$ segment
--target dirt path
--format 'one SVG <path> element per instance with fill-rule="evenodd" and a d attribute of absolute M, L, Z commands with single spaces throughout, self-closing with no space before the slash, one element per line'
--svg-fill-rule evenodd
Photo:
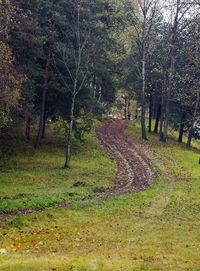
<path fill-rule="evenodd" d="M 110 120 L 105 122 L 100 126 L 96 130 L 96 134 L 98 139 L 99 139 L 109 152 L 112 158 L 116 161 L 118 169 L 118 173 L 115 185 L 114 185 L 113 189 L 105 191 L 101 195 L 101 197 L 106 198 L 119 195 L 126 194 L 126 193 L 142 191 L 148 187 L 152 179 L 154 172 L 151 165 L 150 160 L 140 147 L 130 140 L 124 135 L 124 130 L 127 126 L 129 122 L 120 120 Z"/>
<path fill-rule="evenodd" d="M 140 146 L 135 144 L 124 135 L 124 130 L 130 122 L 119 120 L 110 120 L 105 122 L 100 126 L 96 129 L 96 133 L 97 137 L 107 149 L 111 156 L 116 162 L 118 169 L 118 173 L 115 184 L 113 188 L 104 192 L 99 193 L 99 197 L 104 198 L 108 198 L 132 192 L 137 192 L 146 189 L 149 185 L 153 177 L 155 172 L 153 170 L 149 159 Z M 0 215 L 0 228 L 6 220 L 11 220 L 21 216 L 27 215 L 35 213 L 41 213 L 44 209 L 40 210 L 29 210 L 19 211 L 4 215 Z M 70 204 L 66 203 L 61 203 L 54 207 L 61 208 L 68 208 Z"/>

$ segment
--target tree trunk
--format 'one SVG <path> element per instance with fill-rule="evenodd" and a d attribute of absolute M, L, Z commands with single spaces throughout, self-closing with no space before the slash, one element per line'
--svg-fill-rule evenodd
<path fill-rule="evenodd" d="M 128 103 L 128 120 L 131 120 L 131 115 L 130 106 L 131 104 L 129 100 Z"/>
<path fill-rule="evenodd" d="M 189 130 L 187 142 L 186 146 L 189 148 L 191 147 L 192 139 L 193 132 L 193 128 L 191 127 Z"/>
<path fill-rule="evenodd" d="M 145 59 L 145 55 L 143 52 L 142 68 L 142 89 L 141 102 L 142 106 L 141 119 L 142 135 L 142 139 L 147 140 L 146 131 L 145 116 L 146 112 L 145 105 L 145 93 L 146 81 L 145 66 L 146 66 Z"/>
<path fill-rule="evenodd" d="M 127 119 L 127 97 L 125 96 L 124 100 L 125 98 L 125 104 L 124 113 L 124 117 L 126 121 Z"/>
<path fill-rule="evenodd" d="M 44 139 L 45 138 L 46 126 L 46 116 L 44 116 L 43 125 L 42 137 L 40 138 Z"/>
<path fill-rule="evenodd" d="M 168 87 L 167 92 L 166 100 L 165 109 L 164 119 L 163 128 L 163 136 L 162 141 L 165 142 L 167 141 L 168 132 L 169 116 L 169 105 L 170 91 L 170 87 Z"/>
<path fill-rule="evenodd" d="M 69 128 L 67 141 L 66 154 L 66 160 L 64 166 L 65 168 L 69 168 L 70 167 L 71 153 L 71 146 L 73 133 L 74 117 L 75 100 L 75 95 L 73 95 L 72 100 L 70 116 Z"/>
<path fill-rule="evenodd" d="M 103 87 L 99 86 L 98 97 L 98 101 L 100 104 L 102 97 L 102 88 Z"/>
<path fill-rule="evenodd" d="M 31 118 L 28 112 L 27 113 L 26 117 L 25 130 L 25 142 L 28 143 L 30 142 L 30 137 L 31 123 Z"/>
<path fill-rule="evenodd" d="M 154 133 L 158 134 L 159 123 L 161 115 L 161 111 L 162 109 L 161 104 L 159 104 L 156 116 L 155 126 L 154 129 Z"/>
<path fill-rule="evenodd" d="M 50 64 L 51 60 L 52 51 L 52 47 L 50 45 L 48 52 L 46 65 L 44 77 L 44 83 L 43 87 L 42 100 L 40 114 L 40 119 L 39 124 L 37 137 L 35 143 L 35 147 L 36 149 L 39 145 L 41 141 L 43 134 L 45 127 L 44 129 L 45 123 L 45 119 L 46 103 L 48 87 L 49 69 Z"/>
<path fill-rule="evenodd" d="M 195 104 L 193 116 L 192 120 L 192 124 L 189 130 L 188 138 L 187 143 L 187 147 L 190 147 L 191 145 L 193 133 L 193 131 L 195 127 L 195 122 L 197 117 L 198 111 L 200 100 L 200 91 L 198 91 L 197 94 L 197 96 Z"/>
<path fill-rule="evenodd" d="M 161 115 L 160 132 L 160 140 L 164 142 L 166 142 L 168 134 L 168 126 L 169 110 L 170 100 L 169 102 L 171 91 L 171 76 L 173 68 L 172 63 L 172 57 L 170 54 L 170 63 L 169 70 L 165 70 L 164 75 L 164 90 L 166 90 L 166 93 L 165 98 L 164 95 L 165 93 L 162 93 L 162 110 Z M 165 100 L 165 104 L 164 102 Z"/>
<path fill-rule="evenodd" d="M 186 125 L 184 125 L 185 119 L 185 111 L 182 115 L 181 121 L 180 125 L 179 134 L 178 142 L 181 143 L 183 142 L 184 126 Z"/>
<path fill-rule="evenodd" d="M 160 141 L 164 142 L 163 137 L 163 124 L 164 120 L 163 122 L 163 116 L 161 116 L 160 123 L 160 129 L 159 133 L 160 137 Z"/>
<path fill-rule="evenodd" d="M 152 131 L 152 94 L 150 91 L 149 104 L 149 133 L 153 132 Z"/>
<path fill-rule="evenodd" d="M 160 122 L 160 132 L 159 130 L 160 141 L 163 141 L 163 129 L 164 115 L 163 111 L 164 105 L 164 99 L 163 94 L 162 92 L 161 103 L 161 107 Z"/>
<path fill-rule="evenodd" d="M 165 85 L 166 93 L 165 107 L 164 120 L 164 128 L 163 137 L 163 141 L 166 142 L 168 135 L 169 116 L 170 98 L 171 98 L 172 88 L 172 80 L 174 72 L 174 43 L 175 33 L 172 33 L 171 42 L 170 41 L 171 46 L 169 54 L 169 67 L 168 71 L 165 71 L 165 79 L 164 77 L 165 82 L 164 87 Z"/>

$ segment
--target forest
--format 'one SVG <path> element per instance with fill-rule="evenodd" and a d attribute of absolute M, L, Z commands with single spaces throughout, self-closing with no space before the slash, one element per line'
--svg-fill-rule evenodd
<path fill-rule="evenodd" d="M 0 0 L 0 270 L 74 270 L 78 271 L 159 270 L 200 270 L 199 230 L 200 222 L 200 37 L 200 0 L 52 0 Z"/>

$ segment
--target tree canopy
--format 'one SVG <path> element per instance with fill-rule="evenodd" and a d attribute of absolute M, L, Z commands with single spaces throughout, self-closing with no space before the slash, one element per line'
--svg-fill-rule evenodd
<path fill-rule="evenodd" d="M 124 93 L 125 111 L 125 119 L 138 115 L 131 111 L 130 100 L 136 100 L 141 111 L 142 138 L 147 140 L 146 127 L 146 119 L 149 115 L 149 131 L 152 132 L 152 119 L 155 118 L 155 124 L 154 131 L 160 134 L 160 141 L 167 141 L 168 128 L 173 126 L 180 130 L 179 141 L 182 142 L 182 136 L 184 132 L 188 132 L 188 147 L 194 134 L 195 125 L 199 117 L 199 44 L 200 40 L 199 13 L 199 1 L 188 1 L 177 0 L 169 1 L 164 5 L 158 1 L 147 0 L 143 1 L 85 0 L 68 1 L 64 0 L 33 0 L 29 1 L 1 0 L 0 5 L 0 121 L 1 139 L 6 137 L 7 133 L 12 134 L 13 128 L 28 143 L 33 136 L 35 142 L 34 147 L 39 147 L 45 135 L 46 123 L 50 121 L 61 120 L 66 124 L 66 137 L 67 145 L 65 166 L 69 166 L 71 154 L 71 142 L 74 135 L 82 140 L 85 132 L 90 130 L 94 119 L 108 114 L 119 93 Z"/>

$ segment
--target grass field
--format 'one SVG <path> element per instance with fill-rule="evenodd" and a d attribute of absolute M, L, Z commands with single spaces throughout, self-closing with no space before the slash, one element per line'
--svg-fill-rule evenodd
<path fill-rule="evenodd" d="M 37 153 L 29 154 L 25 157 L 21 154 L 1 171 L 1 191 L 0 212 L 8 212 L 29 208 L 34 209 L 48 207 L 60 202 L 65 201 L 70 203 L 70 208 L 59 208 L 51 207 L 40 213 L 19 217 L 8 222 L 0 229 L 0 270 L 12 270 L 16 271 L 31 270 L 45 270 L 102 271 L 171 270 L 189 270 L 196 271 L 200 270 L 200 168 L 198 161 L 200 154 L 200 148 L 198 144 L 191 150 L 186 149 L 184 145 L 180 145 L 171 138 L 166 144 L 159 143 L 155 135 L 151 135 L 148 142 L 144 143 L 149 149 L 153 157 L 153 163 L 159 173 L 151 186 L 145 191 L 103 201 L 95 198 L 95 191 L 102 188 L 109 187 L 116 171 L 115 165 L 108 157 L 92 136 L 88 136 L 84 144 L 76 145 L 71 171 L 66 171 L 61 168 L 64 156 L 63 139 L 57 139 L 57 147 L 53 147 L 51 137 Z M 141 144 L 138 125 L 131 125 L 125 133 Z"/>
<path fill-rule="evenodd" d="M 116 169 L 108 157 L 105 152 L 91 135 L 86 136 L 84 144 L 74 142 L 74 148 L 73 150 L 74 156 L 72 160 L 72 169 L 68 170 L 64 169 L 64 158 L 65 152 L 64 148 L 65 144 L 64 138 L 57 136 L 52 138 L 50 134 L 40 149 L 36 151 L 30 148 L 24 152 L 22 151 L 12 158 L 6 165 L 2 165 L 0 177 L 0 214 L 31 209 L 41 209 L 55 205 L 64 202 L 69 203 L 86 200 L 94 196 L 96 191 L 107 188 L 112 185 L 112 177 L 114 176 Z"/>

